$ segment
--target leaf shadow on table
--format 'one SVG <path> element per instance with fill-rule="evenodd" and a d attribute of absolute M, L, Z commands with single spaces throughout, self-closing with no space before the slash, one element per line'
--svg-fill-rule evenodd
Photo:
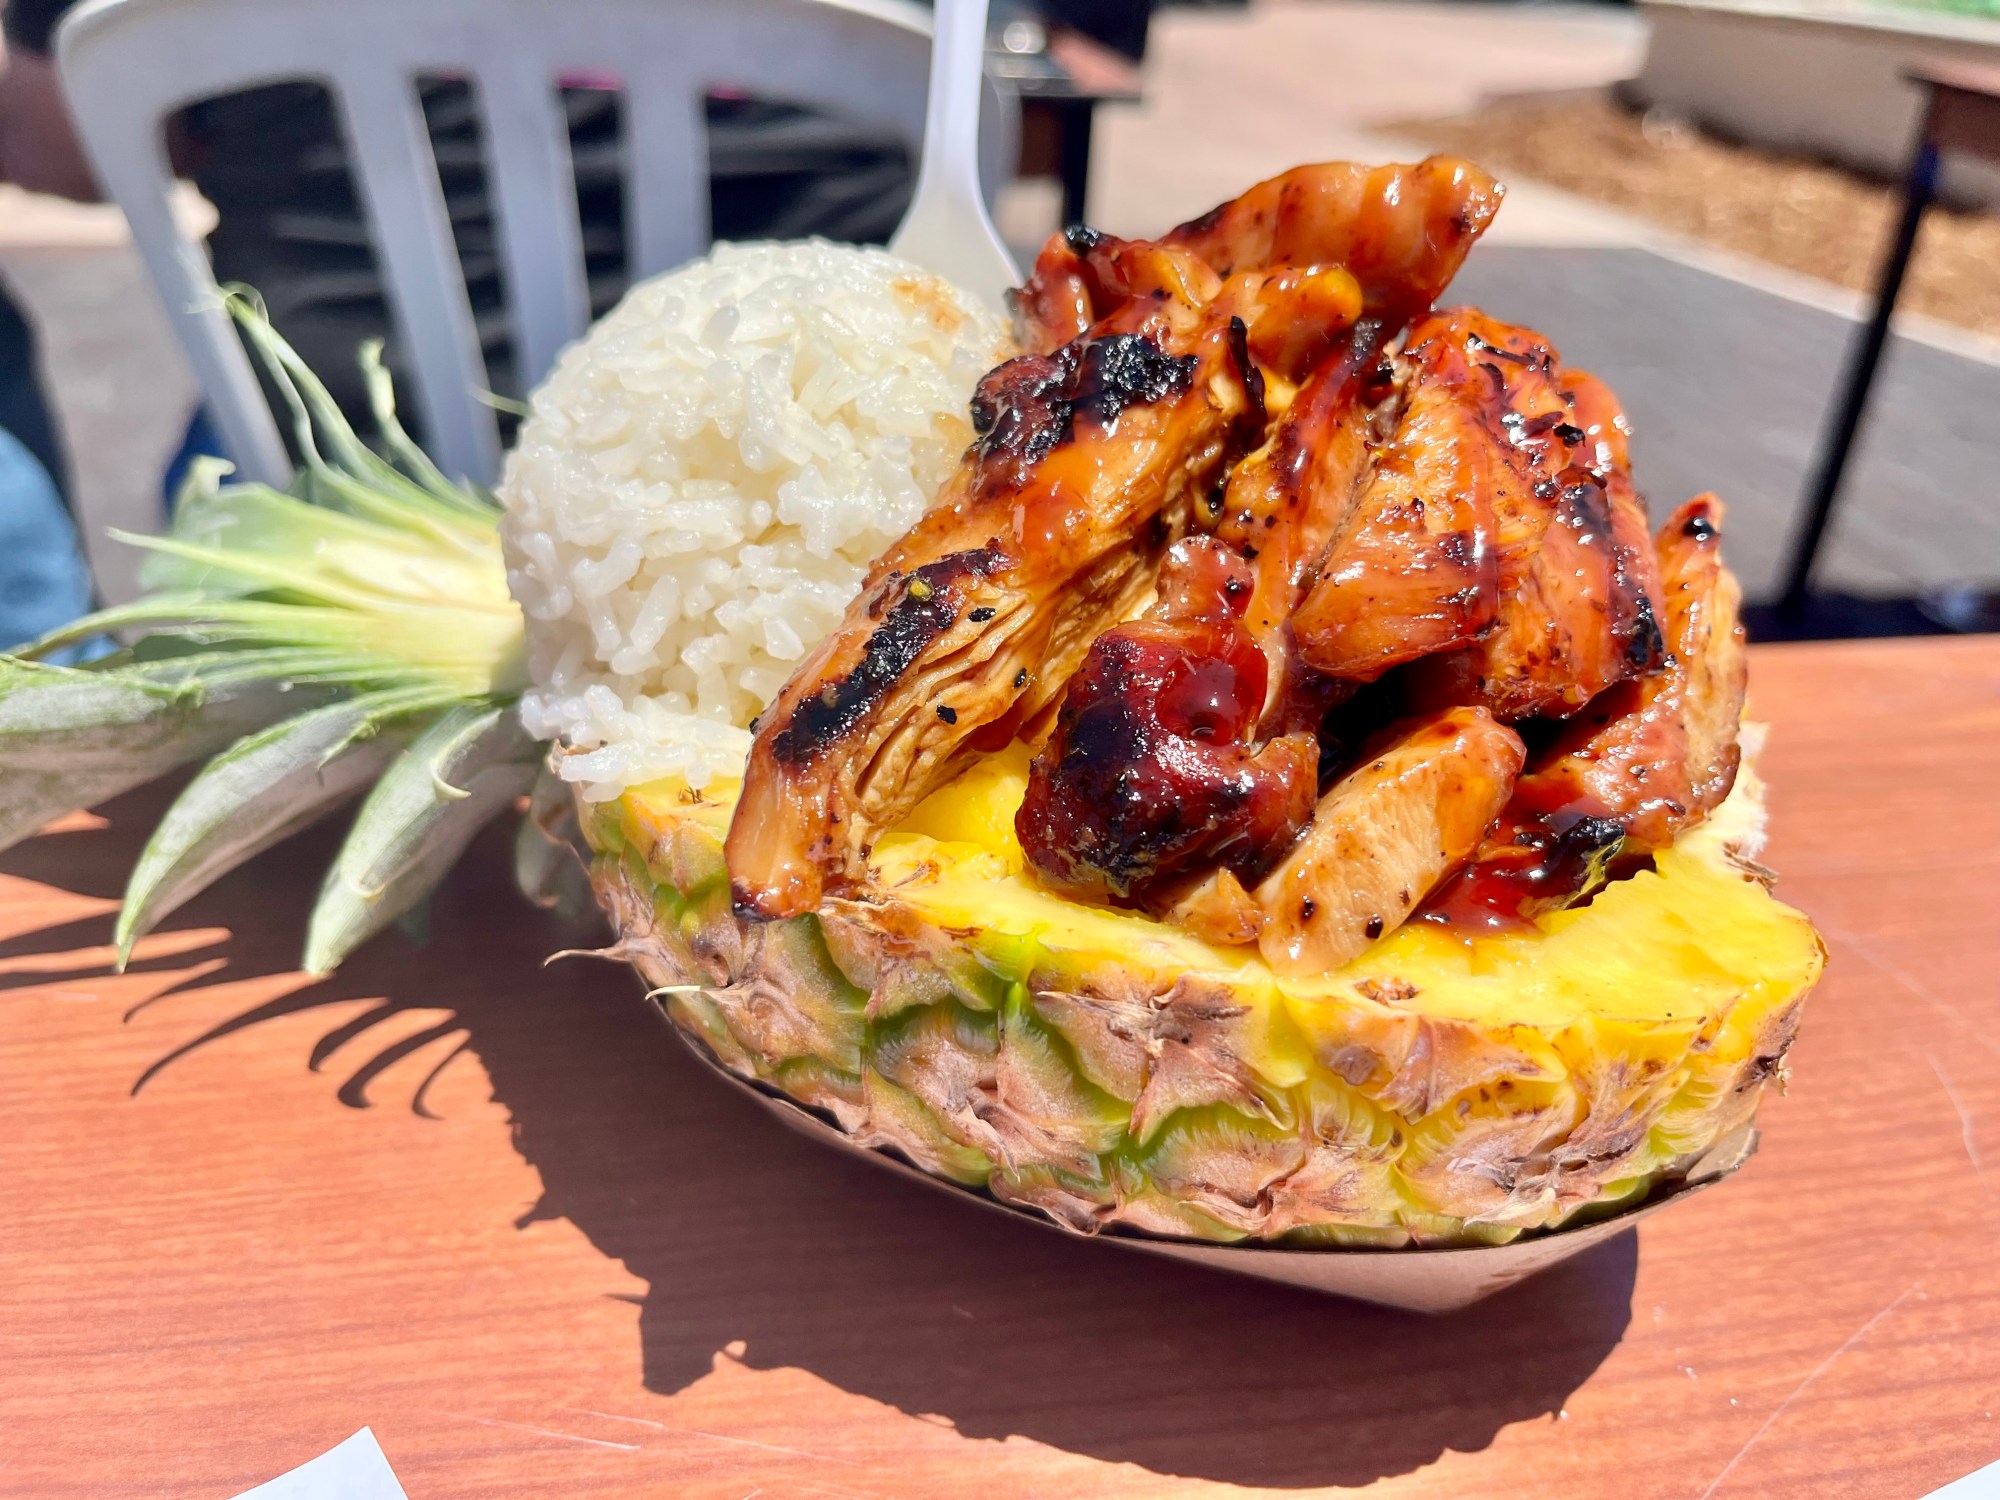
<path fill-rule="evenodd" d="M 182 1056 L 264 1021 L 344 1004 L 304 1064 L 320 1069 L 337 1054 L 343 1103 L 417 1109 L 441 1064 L 396 1066 L 418 1048 L 459 1030 L 512 1118 L 514 1143 L 544 1182 L 542 1201 L 521 1222 L 563 1217 L 650 1286 L 639 1306 L 646 1386 L 667 1396 L 705 1378 L 725 1356 L 757 1368 L 800 1368 L 838 1388 L 989 1441 L 1017 1434 L 1068 1452 L 1167 1474 L 1267 1487 L 1354 1486 L 1488 1445 L 1507 1424 L 1552 1418 L 1618 1342 L 1627 1324 L 1638 1249 L 1628 1234 L 1459 1314 L 1433 1319 L 1232 1277 L 1010 1223 L 797 1137 L 706 1073 L 615 967 L 579 961 L 542 968 L 543 955 L 580 935 L 522 907 L 507 881 L 504 843 L 488 838 L 437 899 L 428 946 L 391 935 L 367 947 L 334 977 L 246 1011 L 197 1001 L 214 984 L 288 970 L 329 840 L 310 836 L 257 861 L 189 906 L 169 925 L 190 930 L 225 923 L 254 883 L 264 923 L 234 936 L 221 974 L 197 974 L 158 1002 L 187 1006 L 187 1037 L 153 1063 L 135 1090 Z M 0 957 L 107 941 L 109 915 L 0 945 Z M 102 842 L 89 868 L 137 845 L 117 832 L 59 835 Z M 32 843 L 0 859 L 0 868 L 29 876 L 42 861 Z M 414 1031 L 409 1012 L 442 1010 L 451 1021 Z"/>

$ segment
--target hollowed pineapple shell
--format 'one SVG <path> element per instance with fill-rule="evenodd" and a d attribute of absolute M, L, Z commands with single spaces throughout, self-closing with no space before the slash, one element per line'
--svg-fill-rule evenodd
<path fill-rule="evenodd" d="M 1427 925 L 1404 927 L 1340 972 L 1306 982 L 1277 978 L 1248 950 L 1217 949 L 1143 917 L 1062 902 L 1024 879 L 1010 824 L 1026 772 L 1019 756 L 1004 756 L 943 789 L 876 847 L 866 899 L 827 901 L 817 913 L 777 923 L 742 923 L 732 913 L 722 847 L 736 788 L 657 784 L 582 809 L 596 888 L 631 959 L 675 1024 L 725 1068 L 822 1113 L 858 1144 L 897 1152 L 922 1169 L 1088 1233 L 1106 1228 L 1209 1242 L 1275 1242 L 1302 1248 L 1494 1245 L 1612 1212 L 1680 1180 L 1719 1144 L 1743 1138 L 1766 1081 L 1777 1074 L 1824 955 L 1809 922 L 1774 899 L 1747 854 L 1762 819 L 1753 772 L 1714 818 L 1642 872 L 1527 934 L 1466 939 Z"/>

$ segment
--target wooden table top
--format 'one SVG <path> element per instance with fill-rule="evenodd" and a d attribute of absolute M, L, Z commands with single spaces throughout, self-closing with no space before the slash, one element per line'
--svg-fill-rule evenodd
<path fill-rule="evenodd" d="M 183 912 L 123 977 L 103 970 L 114 902 L 154 794 L 67 825 L 0 857 L 0 1181 L 0 1495 L 228 1497 L 371 1425 L 413 1500 L 466 1496 L 914 1497 L 1183 1496 L 1375 1486 L 1383 1496 L 1917 1497 L 2000 1456 L 2000 639 L 1771 648 L 1756 654 L 1755 709 L 1776 725 L 1768 757 L 1782 894 L 1818 919 L 1834 958 L 1794 1054 L 1791 1093 L 1765 1103 L 1763 1151 L 1736 1179 L 1470 1312 L 1434 1320 L 1239 1280 L 1009 1224 L 801 1140 L 699 1071 L 611 966 L 538 961 L 577 936 L 523 912 L 496 857 L 460 873 L 439 901 L 429 947 L 384 938 L 325 985 L 286 972 L 328 841 L 278 850 Z"/>

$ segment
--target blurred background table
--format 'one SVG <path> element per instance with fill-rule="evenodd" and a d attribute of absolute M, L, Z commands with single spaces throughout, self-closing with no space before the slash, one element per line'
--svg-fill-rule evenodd
<path fill-rule="evenodd" d="M 324 985 L 287 972 L 324 849 L 279 850 L 178 915 L 122 977 L 106 973 L 111 910 L 157 793 L 70 823 L 0 858 L 0 1153 L 9 1219 L 0 1241 L 0 1496 L 229 1496 L 372 1426 L 411 1496 L 592 1495 L 919 1497 L 1183 1496 L 1375 1486 L 1383 1496 L 1916 1497 L 2000 1457 L 2000 1179 L 2000 928 L 2000 640 L 1771 647 L 1755 657 L 1756 710 L 1775 724 L 1768 760 L 1782 895 L 1813 913 L 1833 953 L 1757 1157 L 1733 1182 L 1468 1313 L 1436 1321 L 1215 1275 L 1002 1222 L 799 1140 L 694 1066 L 612 967 L 540 959 L 581 936 L 525 911 L 508 889 L 500 845 L 450 883 L 426 949 L 389 936 Z"/>
<path fill-rule="evenodd" d="M 1912 68 L 1907 76 L 1922 92 L 1921 123 L 1904 169 L 1899 223 L 1876 282 L 1871 314 L 1853 343 L 1827 425 L 1776 610 L 1785 635 L 1812 638 L 1832 633 L 1813 624 L 1812 576 L 1818 553 L 1838 499 L 1854 442 L 1864 423 L 1892 317 L 1926 213 L 1940 187 L 1945 156 L 1954 154 L 2000 165 L 2000 67 L 1931 60 Z M 1923 611 L 1954 629 L 1970 632 L 2000 627 L 2000 596 L 1990 588 L 1960 586 L 1929 595 Z"/>
<path fill-rule="evenodd" d="M 1065 226 L 1085 221 L 1096 113 L 1100 105 L 1137 103 L 1141 96 L 1141 73 L 1136 61 L 1074 27 L 1046 24 L 1038 14 L 1012 7 L 996 7 L 997 26 L 988 53 L 988 73 L 1018 94 L 1021 104 L 1021 178 L 1054 177 L 1061 187 L 1060 222 Z"/>

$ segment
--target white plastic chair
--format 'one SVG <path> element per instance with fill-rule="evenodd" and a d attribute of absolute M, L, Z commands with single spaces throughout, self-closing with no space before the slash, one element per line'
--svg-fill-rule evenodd
<path fill-rule="evenodd" d="M 581 236 L 559 76 L 589 73 L 616 77 L 623 95 L 626 224 L 634 279 L 698 256 L 710 243 L 703 93 L 720 84 L 894 130 L 917 157 L 923 130 L 931 15 L 908 0 L 90 0 L 65 19 L 57 38 L 59 68 L 79 133 L 107 193 L 124 211 L 241 476 L 283 485 L 293 468 L 251 366 L 218 300 L 206 253 L 175 221 L 163 125 L 189 103 L 267 83 L 315 80 L 333 96 L 431 455 L 448 472 L 491 483 L 501 461 L 494 415 L 478 398 L 488 382 L 417 90 L 419 76 L 462 76 L 475 84 L 516 356 L 523 381 L 533 384 L 589 320 Z M 1018 139 L 1017 103 L 988 84 L 982 151 L 987 182 L 1003 181 Z"/>

